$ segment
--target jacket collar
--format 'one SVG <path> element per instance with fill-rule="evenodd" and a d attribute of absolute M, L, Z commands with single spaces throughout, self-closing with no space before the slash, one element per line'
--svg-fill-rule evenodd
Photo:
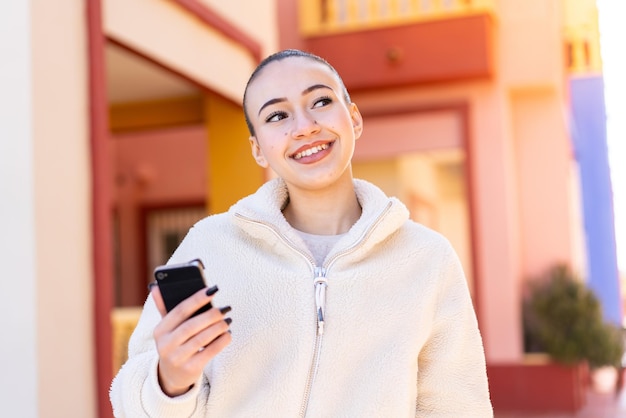
<path fill-rule="evenodd" d="M 230 208 L 229 213 L 235 223 L 246 233 L 255 238 L 273 242 L 279 239 L 287 240 L 290 245 L 301 251 L 309 252 L 297 232 L 288 224 L 281 211 L 288 199 L 288 192 L 283 179 L 277 178 L 267 182 L 260 187 L 257 192 L 242 199 Z M 396 231 L 408 220 L 409 214 L 407 208 L 397 199 L 393 197 L 387 197 L 379 188 L 364 180 L 355 179 L 354 184 L 357 198 L 362 208 L 361 216 L 345 235 L 337 244 L 332 253 L 343 251 L 356 246 L 366 250 L 372 247 Z"/>

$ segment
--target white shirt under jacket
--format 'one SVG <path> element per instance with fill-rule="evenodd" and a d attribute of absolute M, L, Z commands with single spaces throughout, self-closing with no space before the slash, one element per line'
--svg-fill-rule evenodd
<path fill-rule="evenodd" d="M 455 417 L 492 417 L 483 347 L 467 284 L 458 259 L 448 241 L 439 234 L 409 219 L 405 205 L 361 179 L 354 182 L 363 215 L 332 249 L 322 266 L 317 266 L 298 233 L 287 222 L 280 211 L 289 197 L 283 181 L 275 178 L 262 186 L 256 193 L 239 201 L 226 213 L 210 216 L 195 224 L 169 262 L 176 263 L 202 258 L 209 282 L 220 286 L 213 306 L 232 305 L 232 343 L 205 367 L 204 375 L 187 394 L 171 399 L 161 391 L 157 379 L 158 358 L 152 333 L 161 318 L 151 297 L 147 298 L 142 315 L 129 343 L 129 359 L 113 381 L 110 394 L 116 417 L 333 417 Z"/>

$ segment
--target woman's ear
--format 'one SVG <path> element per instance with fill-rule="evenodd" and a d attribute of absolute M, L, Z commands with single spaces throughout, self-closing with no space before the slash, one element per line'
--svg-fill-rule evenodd
<path fill-rule="evenodd" d="M 355 139 L 358 139 L 361 135 L 363 131 L 363 119 L 357 106 L 355 103 L 350 103 L 350 112 L 354 131 Z"/>
<path fill-rule="evenodd" d="M 251 136 L 250 135 L 249 140 L 251 146 L 251 150 L 253 157 L 259 166 L 266 168 L 268 167 L 268 164 L 259 145 L 257 140 L 255 136 Z"/>

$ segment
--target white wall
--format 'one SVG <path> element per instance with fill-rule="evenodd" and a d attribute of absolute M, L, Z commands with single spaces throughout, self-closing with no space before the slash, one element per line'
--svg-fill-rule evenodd
<path fill-rule="evenodd" d="M 0 279 L 2 302 L 0 306 L 0 403 L 2 416 L 26 418 L 69 417 L 95 417 L 94 349 L 90 204 L 91 200 L 87 119 L 87 70 L 84 2 L 56 2 L 22 1 L 5 3 L 0 7 L 0 53 L 4 58 L 0 67 L 0 171 L 0 253 L 3 269 Z"/>
<path fill-rule="evenodd" d="M 0 280 L 2 299 L 0 306 L 0 328 L 2 335 L 0 346 L 0 403 L 3 416 L 31 418 L 38 417 L 38 377 L 36 305 L 36 266 L 33 168 L 34 164 L 32 123 L 33 113 L 31 102 L 32 81 L 31 77 L 32 63 L 30 53 L 30 6 L 28 1 L 4 3 L 0 15 L 0 55 L 4 57 L 0 66 L 0 91 L 2 95 L 0 102 L 0 232 L 0 258 L 3 268 Z"/>

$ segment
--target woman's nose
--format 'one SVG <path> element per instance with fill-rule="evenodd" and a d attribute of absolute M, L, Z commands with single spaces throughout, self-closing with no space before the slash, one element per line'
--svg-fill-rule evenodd
<path fill-rule="evenodd" d="M 306 112 L 300 112 L 295 115 L 293 128 L 292 135 L 295 138 L 300 138 L 307 137 L 320 131 L 320 127 L 314 117 L 310 113 Z"/>

